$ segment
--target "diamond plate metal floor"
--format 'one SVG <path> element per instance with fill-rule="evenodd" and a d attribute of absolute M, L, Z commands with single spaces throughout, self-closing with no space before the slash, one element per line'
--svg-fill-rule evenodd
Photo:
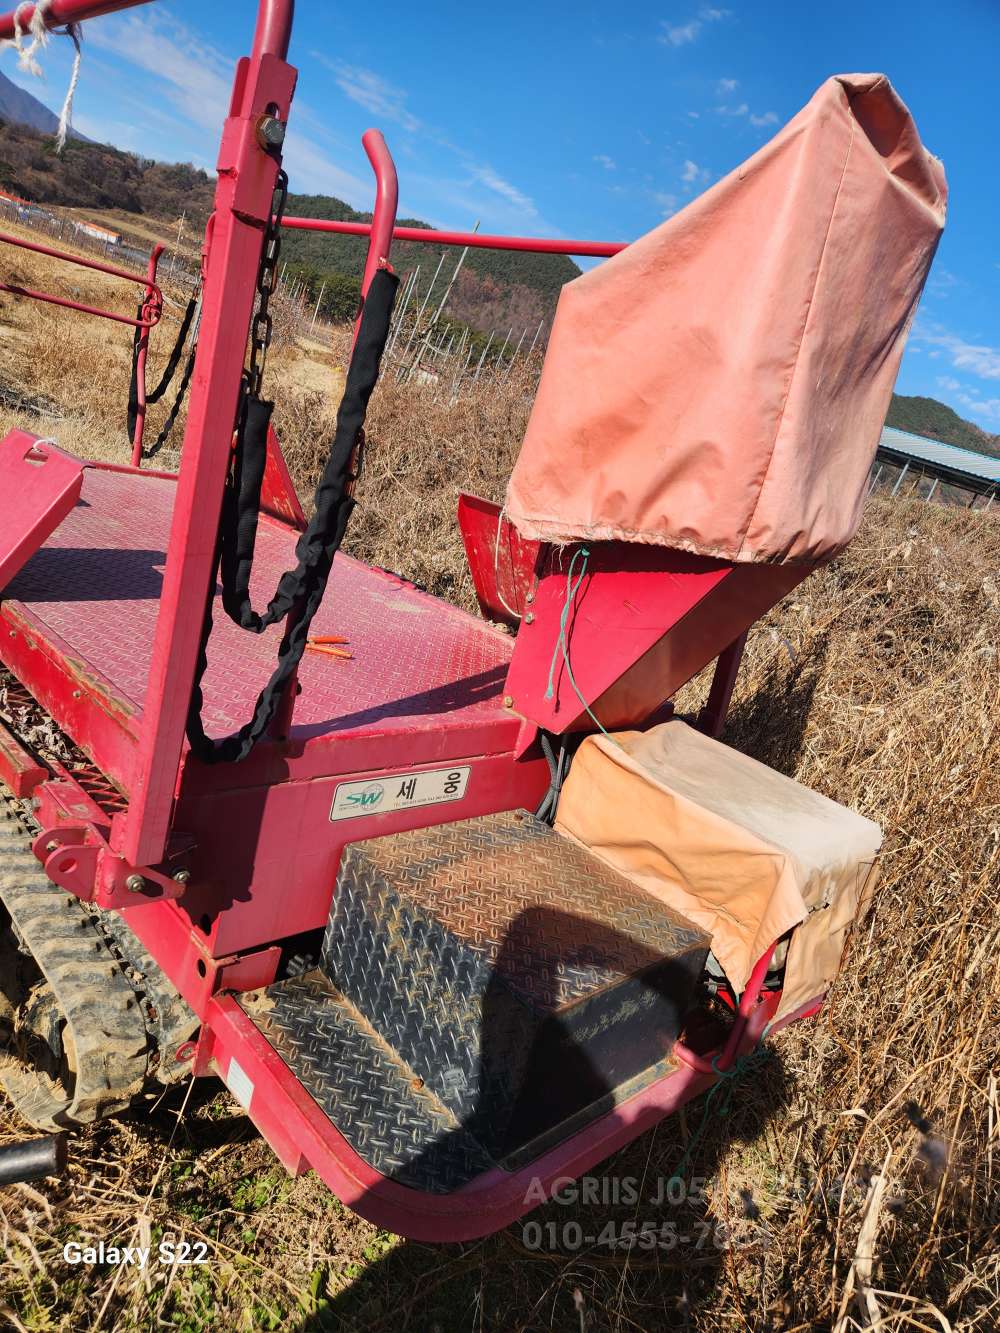
<path fill-rule="evenodd" d="M 237 997 L 241 1006 L 353 1149 L 374 1169 L 399 1183 L 436 1193 L 449 1193 L 495 1164 L 452 1113 L 421 1082 L 319 970 L 272 985 L 265 991 Z"/>
<path fill-rule="evenodd" d="M 388 730 L 428 719 L 441 726 L 504 715 L 501 692 L 513 645 L 492 626 L 343 555 L 338 554 L 323 605 L 314 622 L 314 633 L 341 634 L 350 638 L 354 661 L 337 663 L 307 653 L 299 671 L 303 689 L 296 706 L 295 729 L 312 733 Z M 86 468 L 81 501 L 5 591 L 56 653 L 79 660 L 126 712 L 135 714 L 143 708 L 175 487 L 171 480 Z M 276 626 L 259 637 L 240 631 L 224 614 L 219 596 L 205 684 L 205 725 L 217 735 L 231 732 L 246 721 L 276 661 L 281 629 Z M 267 602 L 283 570 L 294 566 L 294 533 L 261 519 L 252 593 L 257 606 Z"/>
<path fill-rule="evenodd" d="M 704 932 L 526 812 L 516 810 L 350 844 L 342 858 L 321 963 L 333 983 L 419 1078 L 498 1161 L 579 1116 L 593 1115 L 613 1092 L 670 1053 L 692 1001 L 710 943 Z"/>
<path fill-rule="evenodd" d="M 450 1192 L 493 1166 L 516 1170 L 674 1068 L 670 1051 L 695 994 L 709 942 L 702 932 L 587 853 L 522 810 L 360 842 L 346 849 L 319 969 L 236 999 L 351 1147 L 374 1169 L 401 1183 L 438 1193 Z"/>

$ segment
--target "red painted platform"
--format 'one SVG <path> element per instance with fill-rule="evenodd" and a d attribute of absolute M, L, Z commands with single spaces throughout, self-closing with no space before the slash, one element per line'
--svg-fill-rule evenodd
<path fill-rule="evenodd" d="M 7 589 L 0 613 L 7 626 L 0 654 L 100 766 L 128 787 L 128 752 L 143 706 L 165 561 L 175 482 L 162 477 L 86 468 L 80 501 Z M 355 658 L 340 662 L 306 653 L 299 672 L 301 687 L 288 752 L 300 755 L 312 739 L 410 735 L 413 762 L 421 758 L 420 734 L 474 732 L 484 725 L 516 731 L 516 721 L 501 706 L 512 642 L 495 628 L 386 573 L 339 554 L 312 633 L 345 635 Z M 217 589 L 215 623 L 205 684 L 205 724 L 214 735 L 234 731 L 251 716 L 255 701 L 275 665 L 282 628 L 276 626 L 259 636 L 242 631 L 225 616 Z M 284 569 L 293 567 L 296 532 L 262 515 L 253 585 L 255 604 L 263 608 Z M 79 704 L 93 704 L 91 718 L 75 717 L 72 703 L 61 703 L 57 688 L 34 688 L 60 674 L 81 685 Z"/>

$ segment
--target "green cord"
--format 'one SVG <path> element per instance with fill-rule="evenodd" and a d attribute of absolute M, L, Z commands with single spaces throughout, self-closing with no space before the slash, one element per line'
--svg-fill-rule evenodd
<path fill-rule="evenodd" d="M 590 550 L 587 546 L 581 546 L 574 553 L 567 573 L 566 596 L 560 619 L 559 633 L 550 664 L 547 687 L 544 698 L 550 701 L 554 696 L 556 664 L 561 651 L 568 679 L 583 708 L 601 732 L 609 739 L 614 739 L 593 712 L 575 680 L 570 663 L 567 636 L 567 628 L 575 597 L 587 572 Z M 577 561 L 582 556 L 582 562 L 579 574 L 574 584 L 573 579 Z"/>
<path fill-rule="evenodd" d="M 668 1189 L 675 1181 L 684 1184 L 683 1176 L 708 1124 L 716 1095 L 725 1088 L 725 1097 L 716 1109 L 720 1118 L 729 1114 L 734 1082 L 743 1072 L 761 1063 L 768 1053 L 759 1046 L 744 1056 L 738 1057 L 729 1069 L 723 1070 L 718 1067 L 718 1057 L 713 1058 L 712 1067 L 719 1079 L 709 1090 L 705 1099 L 703 1115 L 668 1183 Z"/>

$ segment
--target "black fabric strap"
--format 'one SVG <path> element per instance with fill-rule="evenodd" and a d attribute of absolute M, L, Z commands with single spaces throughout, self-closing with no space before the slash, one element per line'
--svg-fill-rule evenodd
<path fill-rule="evenodd" d="M 143 460 L 149 460 L 156 456 L 169 439 L 184 402 L 196 361 L 197 343 L 193 343 L 189 355 L 174 402 L 157 438 L 152 445 L 143 446 L 142 455 Z"/>
<path fill-rule="evenodd" d="M 364 307 L 357 342 L 351 359 L 331 450 L 315 495 L 315 514 L 296 545 L 297 567 L 283 574 L 273 597 L 262 615 L 252 608 L 249 591 L 272 404 L 244 395 L 238 422 L 237 449 L 224 496 L 216 561 L 222 579 L 223 605 L 232 620 L 256 634 L 297 610 L 279 645 L 278 665 L 257 701 L 252 718 L 236 733 L 220 740 L 207 737 L 202 722 L 203 695 L 201 684 L 207 664 L 207 644 L 211 632 L 215 578 L 209 591 L 201 646 L 186 731 L 193 751 L 204 762 L 234 762 L 246 757 L 271 724 L 285 689 L 302 656 L 312 620 L 321 603 L 335 555 L 342 542 L 355 503 L 349 493 L 352 457 L 360 436 L 388 334 L 399 281 L 395 275 L 380 269 L 372 280 Z"/>
<path fill-rule="evenodd" d="M 154 404 L 162 398 L 170 384 L 178 366 L 197 306 L 197 299 L 192 297 L 184 313 L 176 341 L 158 385 L 146 393 L 146 405 Z M 138 357 L 143 336 L 149 333 L 148 329 L 136 328 L 133 343 L 132 363 L 128 402 L 128 439 L 133 441 L 139 408 L 138 385 Z M 142 319 L 144 303 L 140 303 L 136 317 Z"/>

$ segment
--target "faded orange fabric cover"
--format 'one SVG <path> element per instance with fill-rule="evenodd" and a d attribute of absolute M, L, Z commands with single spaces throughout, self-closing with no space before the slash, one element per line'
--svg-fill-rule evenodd
<path fill-rule="evenodd" d="M 942 165 L 924 149 L 911 116 L 883 74 L 853 74 L 829 79 L 800 113 L 750 159 L 661 226 L 563 289 L 532 414 L 507 493 L 507 513 L 523 536 L 554 542 L 611 539 L 658 544 L 734 561 L 811 561 L 831 558 L 849 542 L 859 522 L 866 484 L 908 331 L 944 223 L 947 186 Z"/>
<path fill-rule="evenodd" d="M 756 962 L 770 945 L 794 928 L 787 952 L 784 990 L 776 1018 L 823 994 L 837 975 L 848 929 L 871 893 L 881 832 L 873 822 L 674 719 L 644 732 L 588 737 L 578 749 L 560 796 L 555 829 L 584 845 L 608 864 L 712 935 L 712 951 L 738 994 L 743 989 Z"/>

